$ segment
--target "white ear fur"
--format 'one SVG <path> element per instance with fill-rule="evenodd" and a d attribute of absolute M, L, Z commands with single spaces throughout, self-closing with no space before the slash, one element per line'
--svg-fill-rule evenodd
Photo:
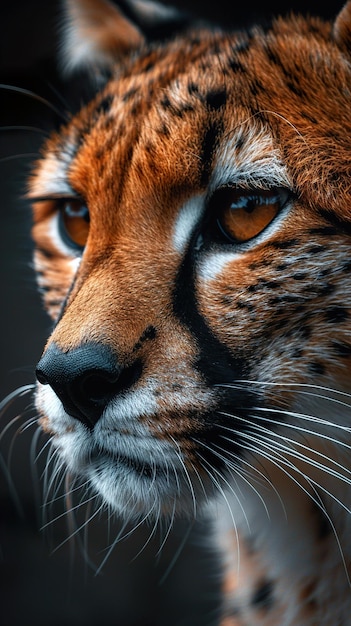
<path fill-rule="evenodd" d="M 152 0 L 127 0 L 127 4 L 133 9 L 146 26 L 169 21 L 175 19 L 179 16 L 179 11 L 174 7 L 161 4 Z"/>
<path fill-rule="evenodd" d="M 64 71 L 69 73 L 78 68 L 85 67 L 96 69 L 103 69 L 112 65 L 125 53 L 143 44 L 144 38 L 139 28 L 125 17 L 119 9 L 107 0 L 65 0 L 65 11 L 63 29 L 64 33 L 61 51 L 61 58 Z"/>

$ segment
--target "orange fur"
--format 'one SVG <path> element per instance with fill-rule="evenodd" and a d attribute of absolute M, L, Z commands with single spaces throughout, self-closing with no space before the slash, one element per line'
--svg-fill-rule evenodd
<path fill-rule="evenodd" d="M 233 533 L 232 522 L 220 533 L 228 559 L 222 626 L 247 625 L 334 626 L 351 613 L 346 571 L 350 571 L 351 547 L 347 538 L 350 464 L 344 452 L 351 439 L 345 429 L 351 413 L 348 397 L 339 394 L 350 392 L 350 289 L 351 179 L 350 175 L 351 97 L 351 3 L 347 3 L 334 25 L 315 18 L 277 18 L 267 33 L 258 27 L 247 33 L 226 33 L 199 28 L 162 44 L 147 46 L 139 28 L 106 2 L 69 2 L 73 27 L 97 52 L 94 58 L 99 67 L 115 63 L 108 83 L 67 125 L 49 139 L 31 177 L 28 196 L 34 200 L 34 238 L 37 244 L 36 263 L 49 314 L 58 320 L 44 352 L 50 356 L 54 346 L 63 362 L 87 346 L 108 347 L 124 373 L 132 367 L 134 379 L 106 403 L 100 421 L 89 428 L 66 410 L 64 419 L 53 413 L 51 385 L 65 405 L 70 406 L 62 382 L 39 367 L 44 383 L 38 386 L 37 404 L 45 430 L 51 431 L 69 465 L 72 454 L 66 447 L 69 437 L 80 472 L 78 430 L 89 448 L 107 421 L 98 444 L 109 449 L 111 433 L 135 435 L 143 427 L 156 451 L 173 450 L 194 482 L 196 497 L 204 490 L 211 494 L 221 473 L 227 486 L 226 466 L 213 466 L 221 455 L 234 474 L 244 490 L 246 472 L 267 484 L 248 489 L 247 499 L 256 533 L 249 553 L 250 530 L 238 516 L 238 533 Z M 223 185 L 245 190 L 241 240 L 232 242 L 216 228 L 216 193 Z M 90 227 L 84 251 L 75 251 L 60 233 L 55 221 L 70 194 L 89 208 Z M 257 232 L 245 223 L 245 203 L 251 189 L 255 202 L 271 188 L 288 189 L 289 201 L 273 219 L 257 220 Z M 319 499 L 325 516 L 334 528 L 344 553 L 344 564 L 334 534 L 319 539 L 317 513 Z M 258 530 L 258 508 L 265 497 L 272 510 L 271 524 L 264 518 Z M 174 492 L 159 505 L 166 515 L 180 496 Z M 108 457 L 111 471 L 119 473 L 118 452 Z M 127 399 L 132 407 L 120 414 L 118 405 Z M 135 419 L 138 393 L 145 404 Z M 264 598 L 254 592 L 267 579 Z M 290 525 L 284 526 L 282 511 L 285 505 Z M 241 567 L 237 556 L 238 544 L 243 546 Z M 337 501 L 344 505 L 339 526 Z M 277 492 L 281 493 L 282 509 L 276 504 Z M 232 510 L 236 508 L 235 496 L 230 495 Z M 329 583 L 336 599 L 325 590 Z M 88 374 L 95 381 L 95 365 Z"/>

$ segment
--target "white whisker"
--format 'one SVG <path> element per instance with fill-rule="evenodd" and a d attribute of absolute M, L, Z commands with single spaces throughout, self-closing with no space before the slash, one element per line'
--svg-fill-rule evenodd
<path fill-rule="evenodd" d="M 202 460 L 202 466 L 209 476 L 223 498 L 228 510 L 232 524 L 236 540 L 237 546 L 237 573 L 239 573 L 240 567 L 240 545 L 238 531 L 236 522 L 234 517 L 233 512 L 227 497 L 219 482 L 212 473 L 214 469 L 202 455 L 198 453 L 199 458 Z M 238 501 L 240 508 L 241 506 L 240 500 Z"/>
<path fill-rule="evenodd" d="M 173 557 L 168 566 L 165 572 L 159 581 L 159 586 L 162 586 L 168 577 L 178 559 L 184 548 L 188 540 L 194 524 L 195 520 L 193 520 L 189 523 L 187 531 L 184 534 L 181 542 Z"/>
<path fill-rule="evenodd" d="M 340 500 L 331 493 L 322 485 L 304 474 L 299 468 L 289 461 L 281 454 L 277 452 L 276 448 L 260 438 L 256 438 L 244 433 L 243 436 L 252 441 L 257 445 L 251 447 L 251 451 L 256 455 L 261 455 L 274 465 L 281 471 L 301 489 L 317 506 L 325 515 L 333 531 L 342 560 L 349 587 L 351 587 L 350 579 L 341 543 L 334 524 L 330 516 L 327 512 L 325 507 L 321 503 L 320 497 L 314 497 L 291 473 L 286 470 L 284 466 L 286 466 L 294 472 L 302 477 L 310 487 L 315 494 L 315 487 L 321 490 L 334 500 L 349 513 L 351 513 Z M 263 445 L 266 449 L 262 450 Z"/>
<path fill-rule="evenodd" d="M 273 430 L 269 430 L 261 425 L 257 425 L 254 421 L 236 416 L 235 419 L 242 421 L 260 433 L 263 432 L 267 433 L 270 440 L 273 437 L 299 446 L 320 457 L 343 470 L 351 476 L 351 471 L 346 468 L 335 460 L 320 452 L 296 440 L 294 440 L 284 435 L 281 435 Z M 331 473 L 337 478 L 348 484 L 351 484 L 350 479 L 331 468 L 309 458 L 295 450 L 293 451 L 289 448 L 284 448 L 290 453 L 312 465 L 324 471 Z M 337 444 L 341 443 L 333 438 L 326 437 L 330 441 Z M 302 429 L 304 433 L 315 435 L 313 431 Z M 231 431 L 231 429 L 223 425 L 219 425 L 226 430 Z M 264 418 L 260 418 L 273 424 L 278 422 L 273 422 Z M 223 415 L 230 416 L 228 413 L 222 413 Z M 283 422 L 280 424 L 286 426 Z M 229 437 L 227 441 L 231 441 Z M 276 444 L 281 446 L 284 444 Z"/>

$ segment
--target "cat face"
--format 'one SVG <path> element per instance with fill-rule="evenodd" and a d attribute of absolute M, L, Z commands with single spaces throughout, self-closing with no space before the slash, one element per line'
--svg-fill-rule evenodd
<path fill-rule="evenodd" d="M 234 35 L 197 29 L 162 44 L 147 45 L 137 29 L 132 53 L 126 53 L 124 43 L 118 50 L 119 62 L 110 62 L 120 38 L 117 22 L 127 19 L 116 11 L 115 40 L 109 48 L 107 31 L 94 61 L 110 65 L 111 77 L 93 100 L 47 141 L 31 179 L 29 193 L 34 209 L 35 264 L 47 309 L 56 323 L 39 365 L 36 403 L 44 430 L 48 430 L 68 467 L 88 480 L 109 506 L 129 516 L 189 514 L 217 488 L 228 467 L 240 467 L 258 454 L 255 437 L 294 423 L 297 404 L 306 406 L 303 384 L 346 389 L 349 370 L 350 263 L 348 256 L 350 231 L 348 117 L 350 69 L 343 50 L 346 38 L 340 17 L 334 28 L 316 20 L 277 20 L 266 34 L 259 29 Z M 75 50 L 77 58 L 84 27 L 77 21 Z M 348 18 L 349 4 L 341 17 Z"/>

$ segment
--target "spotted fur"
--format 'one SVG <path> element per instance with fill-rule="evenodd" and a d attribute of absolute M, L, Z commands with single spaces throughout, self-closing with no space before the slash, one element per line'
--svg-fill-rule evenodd
<path fill-rule="evenodd" d="M 214 537 L 223 556 L 223 602 L 220 626 L 347 626 L 351 613 L 350 367 L 351 103 L 351 2 L 347 3 L 333 23 L 297 16 L 275 19 L 269 27 L 234 33 L 190 24 L 185 16 L 150 1 L 125 0 L 114 7 L 105 0 L 67 0 L 67 34 L 63 57 L 69 69 L 84 65 L 99 86 L 95 97 L 47 141 L 28 185 L 34 209 L 35 264 L 46 307 L 56 324 L 38 367 L 36 403 L 43 425 L 70 471 L 83 477 L 108 507 L 129 519 L 210 516 L 215 522 Z M 241 200 L 251 193 L 261 199 L 274 190 L 285 199 L 275 217 L 248 240 L 227 240 L 220 218 L 224 194 L 235 191 Z M 62 230 L 69 202 L 79 203 L 79 221 L 90 215 L 86 245 L 74 247 Z"/>

